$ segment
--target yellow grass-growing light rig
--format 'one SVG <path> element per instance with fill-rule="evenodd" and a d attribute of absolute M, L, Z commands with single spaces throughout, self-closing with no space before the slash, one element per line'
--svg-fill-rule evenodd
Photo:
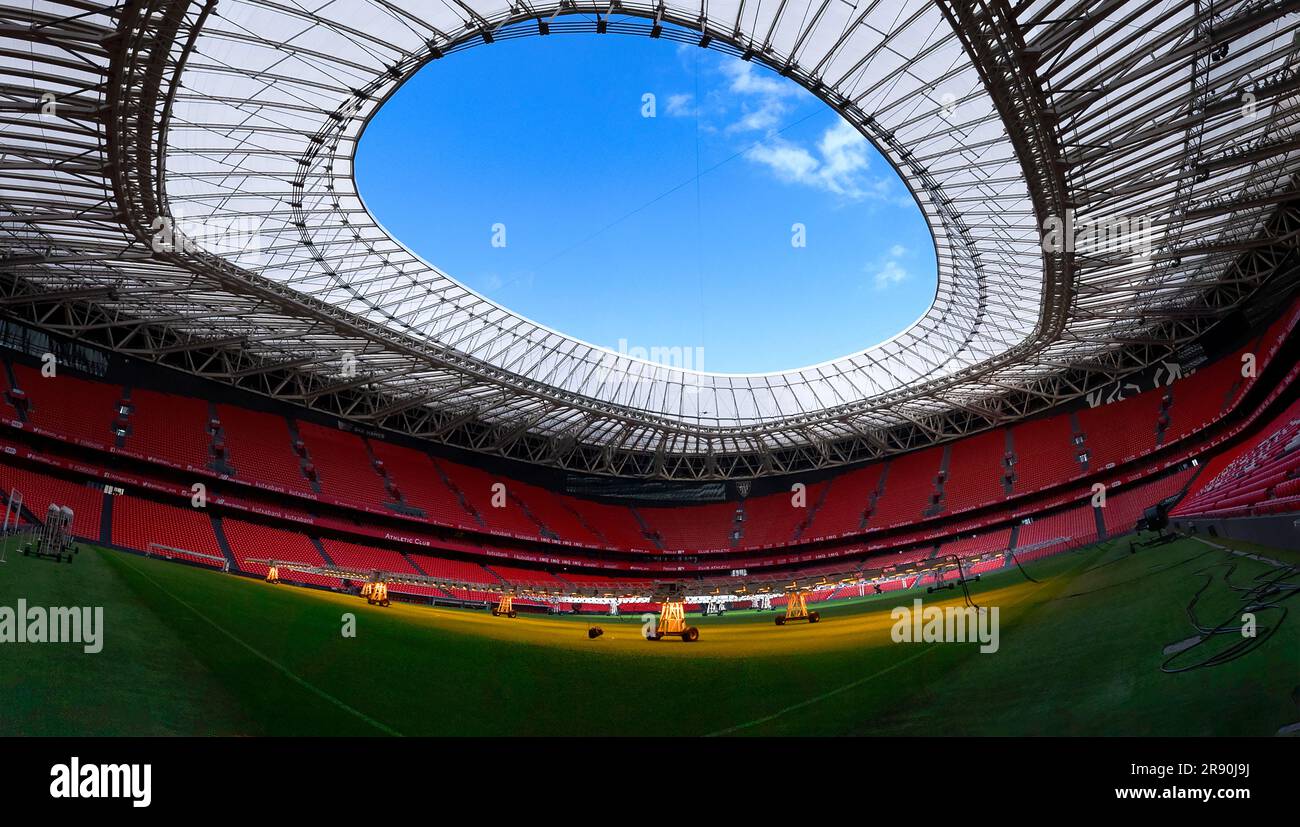
<path fill-rule="evenodd" d="M 367 599 L 368 604 L 373 605 L 378 605 L 382 607 L 388 607 L 390 604 L 388 593 L 387 583 L 382 580 L 363 584 L 361 591 L 361 595 Z"/>
<path fill-rule="evenodd" d="M 778 615 L 775 619 L 776 625 L 782 626 L 791 621 L 805 620 L 810 623 L 816 623 L 820 621 L 820 616 L 818 612 L 809 610 L 807 606 L 807 590 L 799 588 L 797 584 L 793 584 L 787 588 L 788 598 L 785 615 Z"/>
<path fill-rule="evenodd" d="M 663 596 L 659 621 L 654 631 L 646 636 L 648 640 L 656 641 L 668 636 L 680 637 L 684 642 L 693 642 L 699 639 L 699 631 L 696 627 L 688 625 L 685 618 L 685 590 L 679 587 L 670 587 Z"/>
<path fill-rule="evenodd" d="M 513 594 L 501 594 L 497 607 L 492 610 L 492 614 L 497 617 L 504 616 L 511 618 L 515 618 L 517 614 L 513 607 Z"/>

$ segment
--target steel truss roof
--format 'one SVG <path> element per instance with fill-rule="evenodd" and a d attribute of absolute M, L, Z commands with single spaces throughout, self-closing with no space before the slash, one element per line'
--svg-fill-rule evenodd
<path fill-rule="evenodd" d="M 0 301 L 8 314 L 51 330 L 349 419 L 518 459 L 586 472 L 662 478 L 742 478 L 840 465 L 950 439 L 1045 410 L 1167 357 L 1292 267 L 1300 216 L 1297 206 L 1297 2 L 1065 0 L 1061 2 L 821 0 L 591 3 L 463 0 L 436 5 L 405 0 L 338 0 L 309 7 L 272 0 L 146 0 L 115 5 L 69 0 L 1 7 Z M 461 50 L 515 37 L 590 31 L 678 39 L 730 52 L 798 80 L 877 144 L 912 191 L 935 236 L 940 282 L 934 305 L 911 329 L 874 348 L 805 370 L 754 376 L 699 374 L 638 361 L 542 328 L 460 285 L 391 238 L 363 208 L 352 177 L 352 155 L 364 124 L 410 73 Z M 1044 226 L 1068 215 L 1081 224 L 1150 228 L 1148 248 L 1124 229 L 1114 250 L 1043 251 Z M 224 249 L 221 238 L 160 235 L 170 221 L 257 236 L 252 249 Z"/>

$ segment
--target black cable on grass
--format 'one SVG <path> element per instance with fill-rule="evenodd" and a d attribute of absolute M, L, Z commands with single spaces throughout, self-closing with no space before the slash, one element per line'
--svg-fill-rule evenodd
<path fill-rule="evenodd" d="M 971 596 L 969 588 L 968 581 L 963 572 L 960 558 L 957 558 L 958 574 L 960 584 L 962 588 L 966 605 L 971 608 L 980 609 Z"/>
<path fill-rule="evenodd" d="M 1102 588 L 1109 588 L 1116 585 L 1121 585 L 1156 574 L 1162 573 L 1173 568 L 1179 567 L 1209 555 L 1221 552 L 1218 548 L 1212 547 L 1203 552 L 1158 566 L 1150 568 L 1145 572 L 1128 580 L 1113 584 Z M 1092 566 L 1079 573 L 1082 575 L 1093 572 L 1110 565 L 1130 559 L 1131 555 L 1127 554 L 1112 560 Z"/>
<path fill-rule="evenodd" d="M 968 607 L 979 609 L 982 608 L 972 599 L 967 581 L 963 576 L 960 581 L 962 586 L 965 600 Z"/>
<path fill-rule="evenodd" d="M 1043 585 L 1043 581 L 1037 580 L 1033 577 L 1021 565 L 1021 561 L 1015 555 L 1014 551 L 1007 549 L 1006 554 L 1021 572 L 1025 579 L 1033 583 Z M 1086 551 L 1095 547 L 1096 543 L 1092 545 L 1080 546 L 1062 552 L 1061 555 L 1070 554 L 1078 554 L 1082 551 Z M 1082 571 L 1079 575 L 1086 575 L 1090 571 L 1094 571 L 1103 566 L 1110 566 L 1110 563 L 1114 563 L 1127 558 L 1116 558 L 1108 563 L 1102 563 Z M 1106 539 L 1105 544 L 1110 545 L 1110 541 Z"/>
<path fill-rule="evenodd" d="M 944 559 L 951 558 L 957 567 L 957 582 L 961 585 L 965 603 L 969 607 L 977 609 L 981 608 L 973 599 L 970 592 L 967 578 L 962 567 L 961 558 L 955 555 L 946 555 Z M 953 586 L 943 586 L 943 570 L 941 565 L 934 570 L 935 585 L 927 588 L 928 593 Z M 980 579 L 977 574 L 974 579 Z"/>
<path fill-rule="evenodd" d="M 1051 598 L 1052 601 L 1071 599 L 1125 586 L 1137 582 L 1141 581 L 1174 568 L 1185 565 L 1210 554 L 1220 553 L 1221 549 L 1212 547 L 1203 552 L 1162 565 L 1150 568 L 1143 572 L 1127 579 L 1108 583 L 1085 591 L 1073 592 L 1057 597 Z M 1113 563 L 1130 559 L 1132 555 L 1126 554 L 1115 560 L 1089 567 L 1080 572 L 1080 576 L 1094 572 Z"/>
<path fill-rule="evenodd" d="M 1027 580 L 1036 584 L 1041 584 L 1041 581 L 1034 578 L 1027 573 L 1013 552 L 1008 549 L 1008 555 L 1016 565 L 1020 572 Z"/>
<path fill-rule="evenodd" d="M 1193 627 L 1201 636 L 1196 642 L 1172 655 L 1162 663 L 1161 670 L 1166 673 L 1175 674 L 1224 664 L 1239 658 L 1261 645 L 1279 629 L 1288 615 L 1288 608 L 1281 603 L 1300 593 L 1300 582 L 1283 582 L 1300 573 L 1296 566 L 1281 566 L 1254 576 L 1255 585 L 1249 587 L 1234 585 L 1230 579 L 1239 564 L 1234 560 L 1224 560 L 1198 572 L 1205 574 L 1205 580 L 1185 608 Z M 1232 613 L 1224 622 L 1211 626 L 1202 625 L 1196 615 L 1196 607 L 1201 597 L 1216 577 L 1209 570 L 1225 565 L 1229 566 L 1222 576 L 1223 583 L 1231 590 L 1241 593 L 1244 605 Z M 1241 635 L 1241 615 L 1247 613 L 1258 615 L 1262 611 L 1281 612 L 1272 625 L 1257 624 L 1254 636 L 1240 638 L 1238 642 L 1227 648 L 1186 666 L 1171 666 L 1174 662 L 1187 653 L 1195 650 L 1217 635 L 1232 634 Z"/>

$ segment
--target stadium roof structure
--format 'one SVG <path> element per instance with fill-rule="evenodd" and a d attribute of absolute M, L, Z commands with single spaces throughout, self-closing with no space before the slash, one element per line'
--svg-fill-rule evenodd
<path fill-rule="evenodd" d="M 0 301 L 6 313 L 30 324 L 361 423 L 512 458 L 587 473 L 667 479 L 741 479 L 848 464 L 951 439 L 1047 410 L 1170 357 L 1267 286 L 1295 276 L 1300 72 L 1297 3 L 1260 0 L 1058 0 L 582 2 L 578 0 L 342 0 L 306 5 L 289 0 L 146 0 L 119 3 L 38 1 L 0 9 L 0 68 L 6 101 L 0 135 Z M 648 36 L 716 48 L 797 80 L 872 140 L 910 189 L 935 236 L 939 286 L 932 306 L 913 326 L 884 343 L 821 365 L 761 376 L 701 373 L 641 361 L 547 329 L 477 294 L 407 249 L 372 217 L 356 191 L 352 160 L 365 124 L 411 73 L 468 48 L 519 37 L 579 32 Z M 1074 249 L 1044 242 L 1068 221 L 1091 230 Z"/>

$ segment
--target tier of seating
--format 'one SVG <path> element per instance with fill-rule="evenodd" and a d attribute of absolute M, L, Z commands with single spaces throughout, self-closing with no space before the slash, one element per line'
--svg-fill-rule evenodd
<path fill-rule="evenodd" d="M 421 556 L 416 560 L 420 567 L 428 576 L 469 584 L 481 583 L 485 586 L 499 587 L 504 583 L 480 564 L 425 556 Z M 433 587 L 418 585 L 404 585 L 392 590 L 423 596 L 440 597 L 452 597 L 463 600 L 486 601 L 494 599 L 495 595 L 487 590 L 456 588 L 450 588 L 444 591 Z"/>
<path fill-rule="evenodd" d="M 350 502 L 380 510 L 393 501 L 386 491 L 383 473 L 375 467 L 365 442 L 357 435 L 307 422 L 297 423 L 305 476 L 310 480 L 315 480 L 323 493 L 343 502 Z"/>
<path fill-rule="evenodd" d="M 9 465 L 0 458 L 0 492 L 8 505 L 10 494 L 16 489 L 21 496 L 22 507 L 36 519 L 43 520 L 50 504 L 66 505 L 74 510 L 72 531 L 77 537 L 99 539 L 102 515 L 103 486 L 84 482 L 71 482 Z"/>
<path fill-rule="evenodd" d="M 909 548 L 905 548 L 877 555 L 871 558 L 872 566 L 903 567 L 927 560 L 933 557 L 936 551 L 934 544 Z"/>
<path fill-rule="evenodd" d="M 878 463 L 845 472 L 828 481 L 828 490 L 811 516 L 812 524 L 801 536 L 806 539 L 814 536 L 827 537 L 838 537 L 861 532 L 865 517 L 872 504 L 886 470 L 886 463 Z"/>
<path fill-rule="evenodd" d="M 576 509 L 564 498 L 546 489 L 534 486 L 516 486 L 518 495 L 527 505 L 534 517 L 553 535 L 560 538 L 570 538 L 578 545 L 605 545 L 604 541 L 586 522 Z"/>
<path fill-rule="evenodd" d="M 662 548 L 669 551 L 695 551 L 728 550 L 733 546 L 732 534 L 738 530 L 736 503 L 718 503 L 680 507 L 670 506 L 637 508 L 638 512 L 652 531 L 652 537 L 657 539 Z"/>
<path fill-rule="evenodd" d="M 376 440 L 371 443 L 376 457 L 383 463 L 385 471 L 395 483 L 405 503 L 423 512 L 433 523 L 457 528 L 478 529 L 479 525 L 461 504 L 456 493 L 443 481 L 441 472 L 432 458 L 426 453 L 403 446 Z"/>
<path fill-rule="evenodd" d="M 424 572 L 431 577 L 470 583 L 481 583 L 485 585 L 499 585 L 502 581 L 481 565 L 477 563 L 424 556 L 420 556 L 416 561 Z"/>
<path fill-rule="evenodd" d="M 829 574 L 844 571 L 845 561 L 906 568 L 951 554 L 970 558 L 1010 547 L 1008 520 L 1024 518 L 1014 547 L 1035 555 L 1098 537 L 1097 513 L 1087 504 L 1050 512 L 1066 502 L 1079 503 L 1091 479 L 1124 480 L 1100 514 L 1109 533 L 1126 532 L 1151 502 L 1182 489 L 1187 473 L 1136 482 L 1171 465 L 1132 470 L 1157 448 L 1188 439 L 1230 411 L 1253 380 L 1240 369 L 1242 353 L 1274 353 L 1295 313 L 1251 345 L 1173 381 L 1098 406 L 1046 416 L 850 470 L 809 484 L 800 497 L 783 490 L 723 503 L 638 507 L 575 497 L 377 438 L 238 406 L 67 376 L 48 378 L 22 362 L 1 363 L 8 428 L 0 437 L 30 429 L 84 447 L 207 472 L 236 565 L 247 573 L 263 574 L 249 559 L 273 557 L 317 566 L 332 558 L 322 534 L 337 533 L 356 538 L 339 546 L 340 561 L 403 573 L 413 568 L 399 552 L 366 549 L 365 538 L 414 546 L 422 572 L 463 565 L 437 557 L 439 553 L 502 557 L 532 568 L 464 563 L 477 581 L 490 588 L 526 575 L 546 582 L 545 566 L 598 566 L 625 573 L 713 576 L 734 568 L 782 566 Z M 42 500 L 68 502 L 78 510 L 76 533 L 141 551 L 156 541 L 213 556 L 223 553 L 210 518 L 187 509 L 117 496 L 109 536 L 101 537 L 102 481 L 152 489 L 154 497 L 183 496 L 189 480 L 150 478 L 147 471 L 115 472 L 80 458 L 59 466 L 65 476 L 94 473 L 102 480 L 96 489 L 14 468 L 10 475 L 39 510 Z M 1285 508 L 1294 506 L 1297 451 L 1279 436 L 1233 466 L 1235 485 L 1208 486 L 1195 496 L 1215 509 Z M 282 525 L 279 529 L 231 516 L 230 507 Z M 585 547 L 621 552 L 624 558 L 584 557 Z M 628 551 L 664 555 L 629 564 Z M 307 575 L 299 580 L 337 586 L 337 579 Z M 168 537 L 141 528 L 160 525 Z"/>
<path fill-rule="evenodd" d="M 1188 469 L 1179 472 L 1118 490 L 1112 489 L 1108 493 L 1105 506 L 1101 509 L 1107 534 L 1121 534 L 1132 529 L 1145 510 L 1155 504 L 1182 492 L 1197 470 Z"/>
<path fill-rule="evenodd" d="M 487 564 L 487 569 L 505 583 L 530 584 L 539 587 L 553 587 L 562 588 L 566 585 L 564 580 L 548 572 L 535 569 L 527 569 L 511 566 L 496 562 L 491 562 Z"/>
<path fill-rule="evenodd" d="M 22 417 L 16 404 L 18 397 L 15 393 L 14 386 L 10 379 L 8 363 L 0 363 L 0 418 L 12 422 L 21 422 Z"/>
<path fill-rule="evenodd" d="M 1238 352 L 1177 382 L 1071 415 L 1063 413 L 980 434 L 849 471 L 808 486 L 798 507 L 788 492 L 776 492 L 736 502 L 635 508 L 565 495 L 407 447 L 316 424 L 222 403 L 212 418 L 207 401 L 70 377 L 44 378 L 37 369 L 16 362 L 12 367 L 23 397 L 30 426 L 84 445 L 110 446 L 120 438 L 120 450 L 170 465 L 230 474 L 231 479 L 259 488 L 479 533 L 576 546 L 651 552 L 719 552 L 768 549 L 899 527 L 997 504 L 1137 459 L 1159 445 L 1191 434 L 1222 414 L 1226 402 L 1243 391 Z"/>
<path fill-rule="evenodd" d="M 565 571 L 556 576 L 570 587 L 584 590 L 589 589 L 606 596 L 618 596 L 640 591 L 640 593 L 654 589 L 654 581 L 649 579 L 634 577 L 617 576 L 609 574 L 590 574 Z"/>
<path fill-rule="evenodd" d="M 563 497 L 565 503 L 579 511 L 585 524 L 595 531 L 603 541 L 606 547 L 624 549 L 631 551 L 647 551 L 655 548 L 654 544 L 645 534 L 635 512 L 626 506 L 612 505 L 591 501 L 583 502 L 571 497 Z"/>
<path fill-rule="evenodd" d="M 1038 518 L 1030 518 L 1021 524 L 1018 534 L 1016 548 L 1026 551 L 1017 551 L 1015 556 L 1023 561 L 1048 555 L 1078 545 L 1085 545 L 1098 539 L 1098 528 L 1093 507 L 1089 504 L 1075 507 Z"/>
<path fill-rule="evenodd" d="M 925 511 L 935 506 L 937 502 L 936 485 L 944 452 L 943 447 L 932 447 L 890 460 L 886 470 L 883 492 L 868 520 L 868 525 L 877 528 L 887 528 L 916 522 L 923 518 Z"/>
<path fill-rule="evenodd" d="M 1183 438 L 1196 432 L 1234 406 L 1239 395 L 1245 384 L 1242 374 L 1242 356 L 1246 349 L 1241 349 L 1232 354 L 1200 368 L 1174 386 L 1167 440 L 1172 441 Z"/>
<path fill-rule="evenodd" d="M 960 558 L 979 556 L 988 553 L 1008 550 L 1010 543 L 1012 531 L 1009 527 L 969 537 L 965 537 L 951 540 L 941 545 L 937 556 L 942 557 L 951 555 Z"/>
<path fill-rule="evenodd" d="M 212 463 L 209 406 L 206 401 L 141 389 L 132 389 L 129 401 L 129 412 L 125 419 L 126 431 L 122 446 L 128 451 L 152 460 L 183 467 L 208 468 Z"/>
<path fill-rule="evenodd" d="M 117 496 L 112 499 L 111 543 L 120 547 L 171 557 L 218 568 L 224 565 L 225 557 L 217 540 L 210 516 L 206 511 L 188 507 L 182 507 L 130 496 Z"/>
<path fill-rule="evenodd" d="M 989 528 L 991 518 L 979 517 L 956 521 L 937 529 L 924 524 L 864 546 L 852 541 L 829 548 L 734 554 L 717 560 L 708 555 L 684 564 L 654 563 L 639 567 L 649 572 L 719 576 L 736 567 L 796 566 L 810 574 L 837 574 L 854 560 L 873 568 L 906 566 L 954 553 L 967 557 L 1007 547 L 1008 529 Z M 66 463 L 55 456 L 38 454 L 14 448 L 30 461 L 38 460 L 68 472 L 92 471 L 111 483 L 151 489 L 157 497 L 171 496 L 178 505 L 155 507 L 143 517 L 133 517 L 132 496 L 114 496 L 115 509 L 111 541 L 120 546 L 146 550 L 152 542 L 197 550 L 214 557 L 213 547 L 192 539 L 193 535 L 211 537 L 207 517 L 187 506 L 188 489 L 101 469 L 96 471 L 81 463 Z M 232 510 L 298 527 L 297 531 L 304 536 L 318 536 L 318 532 L 337 532 L 358 537 L 360 550 L 368 537 L 405 544 L 422 560 L 441 551 L 496 557 L 512 556 L 536 566 L 593 564 L 538 556 L 525 549 L 507 551 L 448 537 L 387 531 L 364 520 L 319 516 L 279 506 L 272 509 L 252 499 L 230 497 L 213 491 L 210 502 L 230 516 Z M 1136 511 L 1116 511 L 1107 523 L 1113 532 L 1127 531 L 1151 499 L 1138 505 Z M 392 565 L 375 567 L 400 573 L 409 572 L 400 553 L 376 549 L 375 554 L 384 556 Z M 1095 537 L 1095 523 L 1086 523 L 1083 530 L 1072 528 L 1059 544 Z M 1045 498 L 1040 509 L 1088 495 L 1082 484 L 1075 493 Z M 1024 526 L 1021 548 L 1040 540 L 1034 534 L 1039 525 Z M 599 565 L 627 572 L 628 564 L 609 560 Z M 99 540 L 98 530 L 82 529 L 82 535 Z M 131 534 L 133 522 L 140 524 L 139 534 Z M 309 553 L 307 562 L 316 563 L 317 555 Z M 345 564 L 374 565 L 349 559 Z M 102 487 L 86 489 L 98 495 Z M 1136 486 L 1133 490 L 1146 491 L 1147 486 Z M 7 449 L 4 440 L 0 440 L 0 450 Z M 1163 489 L 1155 499 L 1168 495 Z M 1180 478 L 1171 490 L 1181 487 Z M 235 516 L 232 525 L 244 520 Z M 627 573 L 616 577 L 625 582 Z"/>
<path fill-rule="evenodd" d="M 1300 511 L 1300 401 L 1297 401 L 1253 438 L 1218 462 L 1207 466 L 1204 483 L 1175 509 L 1174 516 L 1195 516 L 1221 518 Z"/>
<path fill-rule="evenodd" d="M 980 575 L 995 571 L 1003 567 L 1006 563 L 1005 555 L 974 563 L 965 570 L 968 575 Z"/>
<path fill-rule="evenodd" d="M 354 567 L 360 569 L 405 574 L 418 575 L 422 573 L 414 567 L 403 554 L 389 549 L 323 537 L 321 544 L 330 561 L 340 567 Z"/>
<path fill-rule="evenodd" d="M 253 560 L 267 560 L 284 561 L 316 567 L 322 567 L 327 565 L 317 548 L 306 535 L 296 532 L 233 519 L 224 519 L 221 524 L 230 548 L 242 571 L 264 577 L 268 571 L 268 564 Z M 281 574 L 282 579 L 330 588 L 337 588 L 341 586 L 340 578 L 311 573 L 293 572 L 284 569 Z"/>
<path fill-rule="evenodd" d="M 121 386 L 81 379 L 59 371 L 52 377 L 43 375 L 40 369 L 14 363 L 13 371 L 19 396 L 23 401 L 29 426 L 83 445 L 107 448 L 115 444 L 114 426 L 122 396 Z"/>
<path fill-rule="evenodd" d="M 253 485 L 298 494 L 309 494 L 312 490 L 302 471 L 301 458 L 295 451 L 287 420 L 282 416 L 264 413 L 223 404 L 218 406 L 218 419 L 223 437 L 223 451 L 227 464 L 235 470 L 235 478 Z"/>
<path fill-rule="evenodd" d="M 489 532 L 507 536 L 533 539 L 541 537 L 541 526 L 530 517 L 519 495 L 519 491 L 525 485 L 476 468 L 442 461 L 438 463 L 464 497 L 466 502 Z"/>
<path fill-rule="evenodd" d="M 802 492 L 777 493 L 745 500 L 743 504 L 744 519 L 740 524 L 741 536 L 735 547 L 747 549 L 773 548 L 782 546 L 799 537 L 806 526 L 811 523 L 818 507 L 829 490 L 830 482 L 823 481 L 804 486 Z"/>
<path fill-rule="evenodd" d="M 946 477 L 942 482 L 942 505 L 946 511 L 955 512 L 1002 501 L 1007 498 L 1006 434 L 1003 428 L 969 437 L 952 444 Z"/>
<path fill-rule="evenodd" d="M 1078 449 L 1074 441 L 1074 432 L 1071 417 L 1058 415 L 1030 420 L 1012 427 L 1011 432 L 1013 443 L 1009 468 L 1014 475 L 1013 490 L 1016 494 L 1033 493 L 1081 476 L 1085 470 L 1077 457 Z"/>
<path fill-rule="evenodd" d="M 410 557 L 391 549 L 328 537 L 317 540 L 307 530 L 273 527 L 227 516 L 215 521 L 206 510 L 163 503 L 129 494 L 105 495 L 101 487 L 79 486 L 32 471 L 0 465 L 0 481 L 27 492 L 49 492 L 36 500 L 70 501 L 71 487 L 92 498 L 92 506 L 80 502 L 79 513 L 97 514 L 93 499 L 112 496 L 112 524 L 108 540 L 120 547 L 146 551 L 217 568 L 224 557 L 217 530 L 226 537 L 237 571 L 265 577 L 266 564 L 251 561 L 271 559 L 315 566 L 336 565 L 405 574 L 425 574 L 469 584 L 482 583 L 484 588 L 442 588 L 419 584 L 394 584 L 392 591 L 419 599 L 432 598 L 492 602 L 507 585 L 590 586 L 649 589 L 653 581 L 644 577 L 603 574 L 556 573 L 490 560 L 483 564 L 442 558 L 425 550 L 413 549 Z M 1004 563 L 1002 551 L 1012 544 L 1012 530 L 1005 526 L 969 533 L 959 525 L 936 541 L 882 550 L 865 559 L 808 566 L 797 575 L 810 580 L 821 574 L 838 580 L 845 571 L 866 569 L 901 575 L 918 567 L 938 564 L 950 554 L 965 558 L 994 554 L 994 558 L 971 566 L 971 574 L 994 570 Z M 1084 506 L 1020 526 L 1017 556 L 1024 560 L 1076 546 L 1095 537 L 1096 522 L 1092 507 Z M 1115 533 L 1126 532 L 1147 505 L 1182 488 L 1191 470 L 1115 491 L 1108 502 L 1106 525 Z M 332 588 L 344 586 L 340 578 L 285 570 L 280 571 L 282 580 Z M 920 588 L 933 581 L 927 576 L 881 582 L 882 589 Z M 78 524 L 83 536 L 99 540 L 99 529 Z M 831 599 L 838 590 L 827 589 L 815 593 L 815 599 Z M 626 612 L 654 609 L 650 606 L 622 608 Z M 172 547 L 170 552 L 156 548 L 156 542 Z"/>
<path fill-rule="evenodd" d="M 1164 390 L 1157 389 L 1142 393 L 1098 407 L 1080 411 L 1078 418 L 1084 438 L 1082 448 L 1087 453 L 1089 471 L 1101 471 L 1133 460 L 1152 451 L 1157 445 L 1160 415 L 1163 408 Z"/>

